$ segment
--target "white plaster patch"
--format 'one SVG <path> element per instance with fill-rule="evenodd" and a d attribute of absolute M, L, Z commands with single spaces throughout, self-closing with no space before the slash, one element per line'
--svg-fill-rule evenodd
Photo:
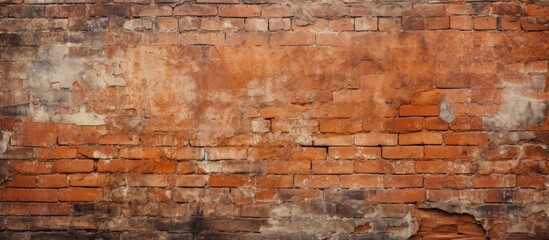
<path fill-rule="evenodd" d="M 76 113 L 70 114 L 65 114 L 53 115 L 51 119 L 52 119 L 53 122 L 60 123 L 64 123 L 80 125 L 86 125 L 91 126 L 104 125 L 105 123 L 105 116 L 101 115 L 91 112 L 86 112 L 84 107 L 81 107 L 80 111 Z"/>
<path fill-rule="evenodd" d="M 0 141 L 0 153 L 4 153 L 8 150 L 7 149 L 9 142 L 10 139 L 13 134 L 13 132 L 9 131 L 2 131 L 2 139 Z"/>

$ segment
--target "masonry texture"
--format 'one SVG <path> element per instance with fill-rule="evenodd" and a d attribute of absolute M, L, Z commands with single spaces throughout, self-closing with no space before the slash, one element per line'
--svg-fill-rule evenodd
<path fill-rule="evenodd" d="M 0 239 L 401 239 L 549 239 L 549 99 L 549 2 L 531 0 L 483 1 L 439 0 L 0 0 Z"/>

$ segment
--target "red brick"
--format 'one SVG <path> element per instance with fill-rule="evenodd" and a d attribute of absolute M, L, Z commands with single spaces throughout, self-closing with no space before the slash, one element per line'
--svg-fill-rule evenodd
<path fill-rule="evenodd" d="M 410 132 L 419 131 L 424 128 L 423 127 L 423 118 L 415 117 L 409 117 L 405 118 L 394 118 L 384 119 L 383 122 L 384 130 L 389 132 L 396 133 L 406 133 Z"/>
<path fill-rule="evenodd" d="M 137 16 L 141 17 L 146 16 L 171 16 L 172 14 L 172 8 L 173 7 L 164 5 L 162 6 L 139 5 L 138 5 L 135 5 L 131 7 L 131 9 L 133 16 Z"/>
<path fill-rule="evenodd" d="M 349 161 L 313 161 L 312 164 L 313 173 L 316 174 L 348 174 L 353 173 L 353 162 Z"/>
<path fill-rule="evenodd" d="M 344 188 L 361 188 L 359 189 L 366 188 L 370 189 L 373 188 L 379 188 L 383 187 L 383 181 L 381 176 L 377 175 L 344 175 L 346 176 L 341 176 L 341 187 Z"/>
<path fill-rule="evenodd" d="M 472 204 L 484 204 L 485 200 L 485 193 L 481 191 L 467 190 L 429 190 L 427 196 L 428 194 L 428 200 L 432 202 L 436 202 L 451 201 L 456 199 L 461 200 L 466 200 Z"/>
<path fill-rule="evenodd" d="M 88 12 L 89 16 L 93 17 L 100 16 L 128 16 L 129 14 L 129 7 L 128 5 L 120 4 L 93 4 L 88 6 Z"/>
<path fill-rule="evenodd" d="M 399 109 L 399 116 L 438 116 L 440 111 L 440 107 L 438 106 L 432 106 L 412 105 L 401 105 Z"/>
<path fill-rule="evenodd" d="M 437 117 L 428 117 L 430 118 L 425 118 L 425 129 L 430 130 L 447 130 L 449 126 L 448 127 L 448 123 L 441 119 Z"/>
<path fill-rule="evenodd" d="M 448 12 L 449 14 L 453 14 L 468 15 L 475 14 L 476 12 L 472 5 L 468 3 L 450 3 L 448 6 Z"/>
<path fill-rule="evenodd" d="M 450 133 L 444 133 L 443 137 L 444 139 L 444 143 L 447 145 L 483 145 L 488 143 L 489 139 L 489 138 L 488 134 L 484 133 L 466 132 L 452 132 Z"/>
<path fill-rule="evenodd" d="M 417 173 L 448 173 L 452 171 L 451 163 L 447 161 L 419 161 L 415 162 L 415 168 Z"/>
<path fill-rule="evenodd" d="M 492 4 L 491 7 L 491 14 L 504 15 L 518 16 L 522 15 L 523 11 L 522 6 L 518 4 L 508 3 L 500 3 L 496 4 Z"/>
<path fill-rule="evenodd" d="M 268 162 L 267 165 L 267 173 L 276 174 L 301 174 L 310 173 L 311 171 L 311 163 L 308 161 L 278 161 L 274 162 Z"/>
<path fill-rule="evenodd" d="M 393 161 L 383 160 L 367 160 L 363 161 L 354 161 L 354 172 L 357 173 L 390 173 L 394 171 Z"/>
<path fill-rule="evenodd" d="M 323 135 L 317 135 L 315 136 L 313 141 L 313 145 L 318 146 L 349 146 L 353 144 L 353 136 L 351 135 L 333 135 L 325 134 Z"/>
<path fill-rule="evenodd" d="M 490 17 L 475 17 L 474 22 L 474 26 L 475 30 L 495 30 L 496 28 L 496 18 Z"/>
<path fill-rule="evenodd" d="M 237 5 L 235 6 L 220 6 L 219 9 L 219 16 L 224 17 L 257 17 L 261 15 L 261 9 L 259 6 Z"/>
<path fill-rule="evenodd" d="M 53 162 L 52 168 L 52 172 L 57 173 L 83 172 L 90 172 L 94 171 L 93 160 L 58 160 Z"/>
<path fill-rule="evenodd" d="M 239 3 L 239 0 L 197 0 L 198 3 L 228 3 L 226 4 L 235 3 Z"/>
<path fill-rule="evenodd" d="M 383 147 L 382 150 L 382 158 L 397 159 L 421 158 L 425 155 L 424 154 L 423 146 L 399 146 L 397 147 Z"/>
<path fill-rule="evenodd" d="M 384 176 L 383 177 L 383 183 L 386 189 L 387 188 L 408 188 L 423 187 L 423 177 L 420 175 L 386 175 Z"/>
<path fill-rule="evenodd" d="M 261 15 L 264 17 L 272 18 L 273 17 L 292 17 L 296 14 L 293 13 L 295 12 L 293 8 L 289 6 L 279 5 L 269 5 L 271 6 L 266 6 L 262 7 Z"/>
<path fill-rule="evenodd" d="M 14 188 L 1 188 L 0 191 L 0 199 L 2 199 L 2 201 L 18 201 L 19 199 L 19 194 L 18 189 Z"/>
<path fill-rule="evenodd" d="M 120 149 L 120 153 L 119 154 L 121 158 L 136 159 L 144 159 L 159 158 L 164 155 L 162 149 L 156 148 L 150 148 L 136 147 L 134 148 L 126 148 Z"/>
<path fill-rule="evenodd" d="M 54 175 L 39 175 L 38 178 L 38 187 L 41 188 L 60 188 L 68 186 L 67 181 L 67 175 L 63 174 L 58 174 Z"/>
<path fill-rule="evenodd" d="M 208 185 L 211 187 L 241 187 L 248 186 L 251 184 L 250 180 L 247 176 L 243 175 L 211 175 L 209 178 Z"/>
<path fill-rule="evenodd" d="M 103 189 L 99 188 L 68 188 L 64 189 L 60 189 L 59 192 L 59 201 L 80 202 L 85 202 L 98 200 L 102 198 L 103 196 Z"/>
<path fill-rule="evenodd" d="M 226 219 L 221 218 L 217 219 L 214 219 L 211 226 L 212 226 L 212 230 L 225 231 L 238 231 L 257 232 L 261 226 L 261 220 L 253 219 Z"/>
<path fill-rule="evenodd" d="M 70 186 L 89 187 L 100 187 L 108 185 L 109 177 L 107 174 L 101 174 L 93 173 L 91 174 L 74 174 L 70 175 Z"/>
<path fill-rule="evenodd" d="M 402 19 L 402 29 L 405 30 L 421 30 L 425 29 L 425 21 L 423 17 L 415 16 L 404 16 Z"/>
<path fill-rule="evenodd" d="M 167 158 L 175 160 L 202 160 L 204 157 L 204 150 L 201 148 L 165 148 L 164 150 L 164 154 Z"/>
<path fill-rule="evenodd" d="M 446 9 L 447 5 L 445 4 L 417 4 L 413 5 L 413 13 L 417 15 L 428 16 L 442 16 L 446 15 Z"/>
<path fill-rule="evenodd" d="M 172 194 L 171 195 L 171 190 L 160 188 L 150 188 L 149 190 L 149 194 L 148 196 L 149 202 L 165 202 L 170 201 Z"/>
<path fill-rule="evenodd" d="M 322 194 L 322 190 L 308 189 L 278 189 L 278 195 L 281 201 L 299 202 L 317 200 L 321 199 Z"/>
<path fill-rule="evenodd" d="M 179 30 L 179 24 L 178 19 L 170 17 L 160 17 L 155 19 L 155 24 L 158 31 L 165 32 L 178 32 Z"/>
<path fill-rule="evenodd" d="M 442 144 L 442 134 L 440 133 L 424 132 L 419 132 L 415 133 L 399 134 L 399 144 L 402 145 L 415 145 L 422 144 L 420 145 L 427 144 Z"/>
<path fill-rule="evenodd" d="M 475 176 L 473 179 L 473 187 L 476 188 L 494 188 L 515 187 L 516 185 L 516 176 L 514 175 L 489 175 L 485 176 Z"/>
<path fill-rule="evenodd" d="M 46 17 L 57 18 L 80 17 L 85 16 L 86 12 L 86 6 L 84 5 L 51 5 L 49 6 L 45 6 L 45 12 L 44 16 Z"/>
<path fill-rule="evenodd" d="M 82 146 L 77 149 L 78 153 L 86 157 L 86 158 L 95 159 L 110 159 L 118 157 L 118 149 L 114 147 L 108 146 Z"/>
<path fill-rule="evenodd" d="M 524 11 L 525 15 L 530 16 L 548 16 L 549 14 L 549 6 L 545 5 L 533 4 L 527 4 L 525 7 Z"/>
<path fill-rule="evenodd" d="M 36 148 L 35 151 L 35 155 L 37 159 L 56 159 L 73 158 L 77 158 L 78 154 L 76 148 L 72 147 L 52 147 L 50 148 Z"/>
<path fill-rule="evenodd" d="M 134 134 L 124 133 L 119 133 L 115 134 L 107 134 L 103 136 L 98 140 L 99 144 L 114 145 L 135 145 L 139 144 L 139 140 L 138 136 Z"/>
<path fill-rule="evenodd" d="M 264 176 L 257 179 L 256 187 L 261 188 L 289 188 L 293 187 L 293 176 L 283 175 L 266 175 L 268 176 Z"/>
<path fill-rule="evenodd" d="M 184 187 L 205 187 L 208 180 L 207 176 L 203 175 L 178 175 L 174 177 L 174 184 L 175 186 Z"/>
<path fill-rule="evenodd" d="M 325 160 L 327 155 L 326 150 L 325 148 L 317 147 L 300 147 L 292 149 L 290 157 L 290 160 Z"/>
<path fill-rule="evenodd" d="M 10 164 L 11 171 L 22 174 L 44 174 L 51 173 L 51 163 L 49 162 L 27 161 L 15 161 Z"/>
<path fill-rule="evenodd" d="M 18 192 L 18 201 L 35 202 L 57 202 L 58 200 L 58 191 L 53 189 L 19 189 Z"/>
<path fill-rule="evenodd" d="M 468 157 L 470 153 L 470 149 L 469 147 L 461 146 L 425 146 L 425 158 L 433 159 L 438 158 L 444 159 L 445 158 L 464 158 Z"/>
<path fill-rule="evenodd" d="M 153 172 L 156 173 L 171 173 L 175 172 L 177 165 L 177 163 L 173 161 L 165 160 L 154 159 L 153 162 Z"/>
<path fill-rule="evenodd" d="M 201 20 L 200 30 L 215 31 L 217 31 L 222 29 L 222 22 L 220 18 L 214 17 L 209 18 L 205 17 L 204 16 Z"/>
<path fill-rule="evenodd" d="M 426 195 L 425 190 L 419 189 L 396 189 L 392 190 L 382 190 L 376 191 L 375 200 L 376 202 L 391 203 L 406 203 L 421 202 L 425 201 Z"/>
<path fill-rule="evenodd" d="M 329 158 L 332 159 L 339 160 L 339 159 L 343 160 L 366 159 L 377 159 L 381 157 L 381 147 L 329 147 Z"/>
<path fill-rule="evenodd" d="M 31 188 L 35 188 L 37 184 L 37 180 L 36 176 L 24 176 L 18 175 L 20 176 L 15 176 L 10 180 L 4 183 L 3 185 L 7 187 L 14 187 Z"/>
<path fill-rule="evenodd" d="M 284 46 L 289 46 L 310 45 L 314 45 L 315 41 L 315 37 L 314 34 L 305 32 L 275 32 L 271 34 L 271 44 L 277 46 L 275 45 Z"/>
<path fill-rule="evenodd" d="M 397 32 L 401 31 L 402 27 L 401 20 L 400 18 L 379 18 L 378 21 L 378 27 L 379 31 L 388 32 Z"/>
<path fill-rule="evenodd" d="M 153 162 L 149 160 L 100 160 L 97 165 L 97 170 L 100 172 L 130 172 L 137 173 L 152 172 L 153 168 Z"/>
<path fill-rule="evenodd" d="M 363 134 L 356 134 L 355 137 L 355 145 L 362 146 L 390 146 L 397 145 L 398 143 L 398 135 L 396 134 L 374 133 L 365 133 Z"/>
<path fill-rule="evenodd" d="M 27 133 L 25 134 L 14 134 L 11 138 L 11 145 L 16 146 L 42 146 L 47 147 L 52 146 L 56 144 L 57 138 L 57 129 L 54 125 L 48 124 L 36 123 L 28 121 L 24 121 L 21 128 L 21 133 Z"/>
<path fill-rule="evenodd" d="M 547 21 L 546 18 L 540 17 L 524 17 L 520 19 L 520 22 L 523 30 L 530 31 L 544 31 L 549 29 L 549 28 L 546 24 Z"/>
<path fill-rule="evenodd" d="M 427 29 L 434 30 L 438 30 L 449 29 L 450 27 L 450 21 L 449 17 L 445 16 L 443 17 L 431 17 L 425 18 L 425 28 Z"/>
<path fill-rule="evenodd" d="M 307 188 L 337 188 L 339 185 L 339 176 L 333 175 L 296 175 L 295 178 L 295 185 L 296 187 Z"/>
<path fill-rule="evenodd" d="M 0 215 L 20 215 L 24 216 L 29 215 L 70 215 L 72 207 L 70 204 L 62 203 L 11 203 L 9 204 L 2 204 L 0 212 Z"/>
<path fill-rule="evenodd" d="M 546 188 L 549 182 L 546 176 L 533 176 L 517 175 L 516 178 L 516 183 L 517 187 L 526 188 L 534 188 L 541 189 Z"/>
<path fill-rule="evenodd" d="M 446 188 L 461 189 L 470 188 L 472 185 L 472 177 L 468 176 L 454 175 L 429 175 L 425 177 L 425 187 L 433 189 L 440 188 Z"/>

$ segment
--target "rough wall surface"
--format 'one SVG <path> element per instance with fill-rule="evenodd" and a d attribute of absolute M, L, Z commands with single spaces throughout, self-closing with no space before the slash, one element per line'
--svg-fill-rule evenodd
<path fill-rule="evenodd" d="M 548 159 L 549 125 L 548 112 L 549 6 L 546 1 L 497 1 L 287 0 L 0 0 L 0 239 L 404 239 L 455 238 L 480 239 L 549 239 L 549 163 Z"/>

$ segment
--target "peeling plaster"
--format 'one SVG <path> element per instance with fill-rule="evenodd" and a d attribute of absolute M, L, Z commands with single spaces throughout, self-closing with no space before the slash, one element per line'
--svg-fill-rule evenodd
<path fill-rule="evenodd" d="M 11 137 L 13 134 L 13 132 L 9 131 L 2 131 L 2 139 L 0 141 L 0 153 L 5 153 L 7 150 L 9 143 L 9 141 Z"/>

